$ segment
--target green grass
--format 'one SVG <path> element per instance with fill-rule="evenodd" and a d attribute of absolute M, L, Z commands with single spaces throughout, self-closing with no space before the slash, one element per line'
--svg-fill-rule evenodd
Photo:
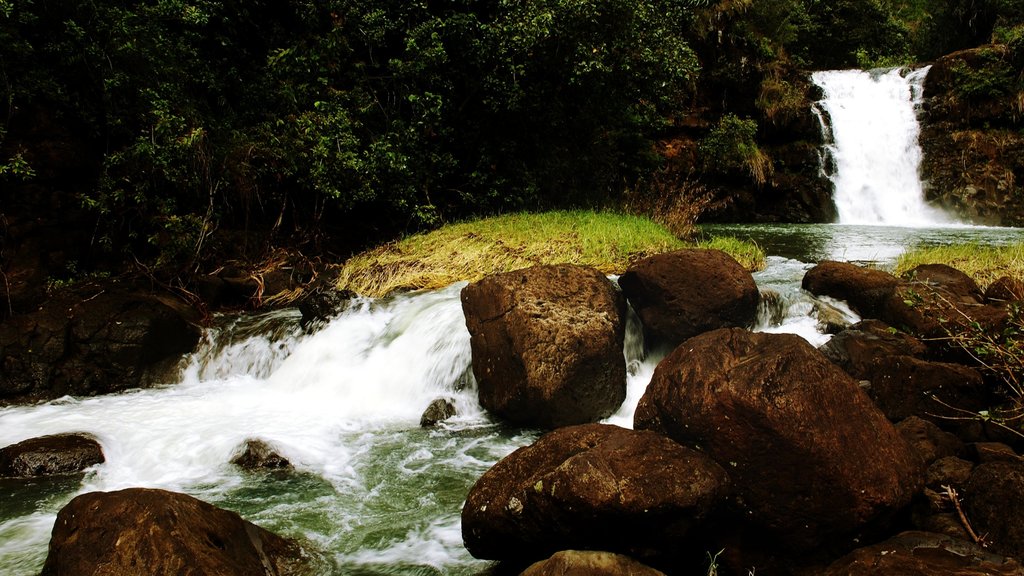
<path fill-rule="evenodd" d="M 607 274 L 621 274 L 633 263 L 647 256 L 690 246 L 670 233 L 666 228 L 642 217 L 602 212 L 580 211 L 559 211 L 534 214 L 520 213 L 449 225 L 432 232 L 411 236 L 352 257 L 342 266 L 337 284 L 340 289 L 347 289 L 367 296 L 378 297 L 400 289 L 438 289 L 460 280 L 475 281 L 487 275 L 543 264 L 574 264 L 591 266 Z M 754 245 L 734 240 L 713 239 L 702 244 L 728 252 L 749 269 L 758 269 L 764 266 L 764 254 Z"/>
<path fill-rule="evenodd" d="M 983 289 L 1001 276 L 1011 276 L 1024 279 L 1024 242 L 999 247 L 985 246 L 977 244 L 964 244 L 916 249 L 908 251 L 899 257 L 893 272 L 899 276 L 921 264 L 945 264 L 962 271 L 972 277 Z"/>

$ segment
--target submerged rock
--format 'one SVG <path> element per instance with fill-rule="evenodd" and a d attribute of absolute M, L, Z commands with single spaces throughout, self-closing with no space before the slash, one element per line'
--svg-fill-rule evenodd
<path fill-rule="evenodd" d="M 471 341 L 473 372 L 478 384 L 480 404 L 486 409 L 511 422 L 548 428 L 596 421 L 609 415 L 621 405 L 626 395 L 625 360 L 623 354 L 626 303 L 622 295 L 604 275 L 591 268 L 568 265 L 534 267 L 487 277 L 464 288 L 461 297 Z"/>
<path fill-rule="evenodd" d="M 26 478 L 78 474 L 93 466 L 105 462 L 101 446 L 93 436 L 86 434 L 61 434 L 30 439 L 0 449 L 0 478 Z"/>
<path fill-rule="evenodd" d="M 686 249 L 651 256 L 630 267 L 619 279 L 618 283 L 643 323 L 645 335 L 672 347 L 688 338 L 707 331 L 725 327 L 749 327 L 756 321 L 761 296 L 750 273 L 730 256 L 720 250 Z"/>
<path fill-rule="evenodd" d="M 641 558 L 677 555 L 690 532 L 729 494 L 729 479 L 723 468 L 701 453 L 682 446 L 659 434 L 598 424 L 561 428 L 549 433 L 530 446 L 519 449 L 497 463 L 480 478 L 469 492 L 462 513 L 462 537 L 469 552 L 478 559 L 523 560 L 544 558 L 557 551 L 568 549 L 593 549 L 630 554 Z"/>
<path fill-rule="evenodd" d="M 302 553 L 298 545 L 244 520 L 238 514 L 221 509 L 186 495 L 160 490 L 134 488 L 115 492 L 93 492 L 76 497 L 60 511 L 55 522 L 47 557 L 40 576 L 163 574 L 194 576 L 214 574 L 222 576 L 287 576 L 305 573 Z"/>
<path fill-rule="evenodd" d="M 914 451 L 853 380 L 797 335 L 754 333 L 738 329 L 721 329 L 685 341 L 659 364 L 636 410 L 634 427 L 660 432 L 685 445 L 696 446 L 728 470 L 736 488 L 737 499 L 755 525 L 778 540 L 783 547 L 801 550 L 813 549 L 833 539 L 842 538 L 906 506 L 922 484 L 922 464 Z"/>
<path fill-rule="evenodd" d="M 456 409 L 453 400 L 446 398 L 438 398 L 431 402 L 420 418 L 420 427 L 429 427 L 434 426 L 438 423 L 453 417 L 456 413 Z"/>
<path fill-rule="evenodd" d="M 627 556 L 607 552 L 567 550 L 555 553 L 549 559 L 536 562 L 520 574 L 520 576 L 664 576 L 664 573 L 649 567 Z"/>
<path fill-rule="evenodd" d="M 275 470 L 289 470 L 294 468 L 288 459 L 281 455 L 271 446 L 263 440 L 249 439 L 241 446 L 236 455 L 231 459 L 231 463 L 248 470 Z"/>

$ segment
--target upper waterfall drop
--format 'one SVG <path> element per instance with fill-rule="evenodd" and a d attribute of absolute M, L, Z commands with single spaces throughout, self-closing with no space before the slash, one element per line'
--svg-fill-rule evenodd
<path fill-rule="evenodd" d="M 827 175 L 833 183 L 839 223 L 900 226 L 927 226 L 953 223 L 948 215 L 926 203 L 920 173 L 922 154 L 918 141 L 920 131 L 917 114 L 923 100 L 923 84 L 930 67 L 913 69 L 821 71 L 812 75 L 812 81 L 824 91 L 824 98 L 814 106 L 821 121 L 826 144 L 825 152 L 831 160 L 831 173 Z"/>

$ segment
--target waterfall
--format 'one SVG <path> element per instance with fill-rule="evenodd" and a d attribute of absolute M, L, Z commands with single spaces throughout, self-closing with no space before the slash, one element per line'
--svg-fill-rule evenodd
<path fill-rule="evenodd" d="M 951 219 L 944 213 L 926 204 L 920 174 L 922 154 L 918 141 L 919 129 L 917 114 L 923 99 L 923 83 L 929 66 L 908 72 L 904 69 L 823 71 L 814 73 L 811 80 L 824 91 L 824 98 L 814 106 L 821 122 L 826 144 L 824 166 L 828 166 L 829 177 L 833 184 L 839 223 L 899 226 L 924 226 L 950 223 Z"/>

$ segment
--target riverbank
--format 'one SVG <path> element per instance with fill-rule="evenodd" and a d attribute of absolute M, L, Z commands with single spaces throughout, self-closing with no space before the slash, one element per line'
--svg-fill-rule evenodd
<path fill-rule="evenodd" d="M 716 236 L 696 242 L 687 242 L 676 237 L 664 227 L 644 217 L 607 212 L 581 211 L 554 211 L 534 214 L 520 213 L 453 224 L 432 232 L 419 234 L 366 251 L 349 259 L 341 266 L 336 284 L 338 288 L 371 297 L 379 297 L 398 290 L 438 289 L 458 281 L 475 281 L 487 275 L 545 264 L 572 264 L 590 266 L 606 274 L 619 275 L 631 264 L 645 257 L 680 248 L 698 246 L 719 249 L 731 255 L 751 272 L 765 267 L 765 252 L 752 242 Z"/>

